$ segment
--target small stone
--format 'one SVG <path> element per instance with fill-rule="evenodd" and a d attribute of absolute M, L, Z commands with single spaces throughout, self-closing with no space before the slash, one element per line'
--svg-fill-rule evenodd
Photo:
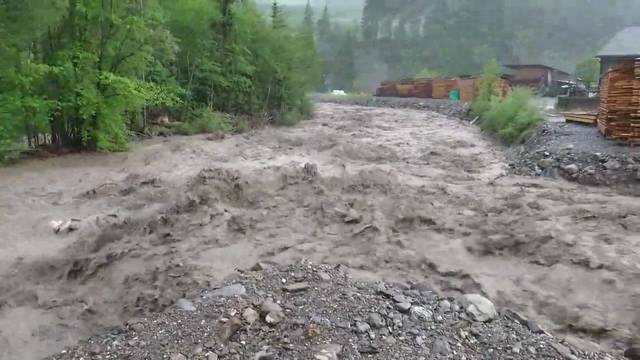
<path fill-rule="evenodd" d="M 218 331 L 218 334 L 221 340 L 227 341 L 242 327 L 242 323 L 238 318 L 233 318 L 226 322 L 222 324 Z"/>
<path fill-rule="evenodd" d="M 192 351 L 193 354 L 201 354 L 204 350 L 202 346 L 201 345 L 198 345 L 194 346 L 194 347 Z"/>
<path fill-rule="evenodd" d="M 575 164 L 571 164 L 563 167 L 563 170 L 569 174 L 571 175 L 575 174 L 579 172 L 579 169 L 577 165 Z"/>
<path fill-rule="evenodd" d="M 385 322 L 383 318 L 377 313 L 370 313 L 368 317 L 368 322 L 370 326 L 376 329 L 384 328 L 383 327 L 385 326 Z"/>
<path fill-rule="evenodd" d="M 184 355 L 180 353 L 175 353 L 170 355 L 170 360 L 187 360 L 187 357 Z"/>
<path fill-rule="evenodd" d="M 433 354 L 440 355 L 448 355 L 451 351 L 451 349 L 447 338 L 443 337 L 438 337 L 434 342 L 431 350 Z"/>
<path fill-rule="evenodd" d="M 412 303 L 396 303 L 395 306 L 397 310 L 403 313 L 406 313 L 410 311 L 412 305 L 410 304 Z"/>
<path fill-rule="evenodd" d="M 310 287 L 309 283 L 305 282 L 298 282 L 300 283 L 296 283 L 289 285 L 284 286 L 283 289 L 284 291 L 292 293 L 301 292 L 306 290 Z"/>
<path fill-rule="evenodd" d="M 481 295 L 475 294 L 467 294 L 460 297 L 458 301 L 465 310 L 472 320 L 479 322 L 487 322 L 497 318 L 498 314 L 493 303 L 489 300 Z"/>
<path fill-rule="evenodd" d="M 265 322 L 272 325 L 276 324 L 284 320 L 284 313 L 282 312 L 270 312 L 272 313 L 268 313 L 265 317 Z"/>
<path fill-rule="evenodd" d="M 242 296 L 246 294 L 246 289 L 243 285 L 239 284 L 235 284 L 227 286 L 215 290 L 208 294 L 212 297 L 229 297 Z"/>
<path fill-rule="evenodd" d="M 364 322 L 360 322 L 360 321 L 356 323 L 356 329 L 357 329 L 359 333 L 365 333 L 369 331 L 371 329 L 370 325 Z"/>
<path fill-rule="evenodd" d="M 418 306 L 415 306 L 411 307 L 410 312 L 412 318 L 417 320 L 418 319 L 429 321 L 433 320 L 433 313 L 425 308 L 423 307 Z"/>
<path fill-rule="evenodd" d="M 193 303 L 190 301 L 186 299 L 183 298 L 176 301 L 176 305 L 179 309 L 192 312 L 197 310 Z"/>
<path fill-rule="evenodd" d="M 541 169 L 546 169 L 552 166 L 553 164 L 553 160 L 548 158 L 544 158 L 546 159 L 540 159 L 537 164 Z"/>
<path fill-rule="evenodd" d="M 98 344 L 91 344 L 89 347 L 88 351 L 90 355 L 97 355 L 101 354 L 104 351 L 102 347 Z"/>
<path fill-rule="evenodd" d="M 511 351 L 516 354 L 519 354 L 521 352 L 522 348 L 522 344 L 523 343 L 519 342 L 512 346 L 512 347 Z"/>
<path fill-rule="evenodd" d="M 440 312 L 445 313 L 451 311 L 451 303 L 447 300 L 443 300 L 438 304 L 438 308 Z"/>
<path fill-rule="evenodd" d="M 397 343 L 396 339 L 392 336 L 385 336 L 383 339 L 384 342 L 388 345 L 392 346 L 396 344 Z"/>
<path fill-rule="evenodd" d="M 372 345 L 361 345 L 363 346 L 358 346 L 358 352 L 362 354 L 378 354 L 380 351 L 376 346 Z"/>
<path fill-rule="evenodd" d="M 612 159 L 603 164 L 603 166 L 608 170 L 618 170 L 621 166 L 620 162 L 614 159 Z"/>
<path fill-rule="evenodd" d="M 275 360 L 275 355 L 264 350 L 255 354 L 254 360 Z"/>
<path fill-rule="evenodd" d="M 330 275 L 326 273 L 321 271 L 322 272 L 318 272 L 318 277 L 323 281 L 330 281 L 331 279 Z"/>
<path fill-rule="evenodd" d="M 258 312 L 251 308 L 247 308 L 243 311 L 242 315 L 243 319 L 249 324 L 251 325 L 252 324 L 259 319 L 259 315 Z"/>
<path fill-rule="evenodd" d="M 261 271 L 269 269 L 272 267 L 271 264 L 269 264 L 265 262 L 257 262 L 257 263 L 253 265 L 250 269 L 252 271 Z"/>
<path fill-rule="evenodd" d="M 314 358 L 316 360 L 338 360 L 340 355 L 342 351 L 342 346 L 337 344 L 326 344 L 317 346 L 314 350 L 315 353 Z"/>
<path fill-rule="evenodd" d="M 534 354 L 536 354 L 536 350 L 533 346 L 529 346 L 528 349 L 529 353 Z"/>
<path fill-rule="evenodd" d="M 411 303 L 411 300 L 403 295 L 399 294 L 393 297 L 393 300 L 397 303 Z"/>
<path fill-rule="evenodd" d="M 531 320 L 527 320 L 526 325 L 529 330 L 533 333 L 538 334 L 544 333 L 544 331 L 535 321 Z"/>
<path fill-rule="evenodd" d="M 207 360 L 218 360 L 219 358 L 217 354 L 212 352 L 209 352 L 207 355 Z"/>
<path fill-rule="evenodd" d="M 569 348 L 563 345 L 556 343 L 551 342 L 551 346 L 566 360 L 576 360 L 577 358 L 578 357 L 574 356 Z"/>
<path fill-rule="evenodd" d="M 269 299 L 262 301 L 260 304 L 260 311 L 263 316 L 266 316 L 268 313 L 281 312 L 283 311 L 281 307 L 270 299 Z"/>

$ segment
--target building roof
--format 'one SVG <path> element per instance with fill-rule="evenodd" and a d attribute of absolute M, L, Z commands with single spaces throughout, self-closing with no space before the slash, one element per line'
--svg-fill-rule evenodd
<path fill-rule="evenodd" d="M 556 71 L 565 75 L 570 75 L 570 74 L 562 70 L 545 65 L 541 64 L 505 64 L 504 67 L 512 69 L 527 68 L 542 68 L 550 70 Z"/>
<path fill-rule="evenodd" d="M 600 57 L 635 57 L 640 56 L 640 26 L 628 27 L 618 32 L 599 52 L 597 56 Z"/>

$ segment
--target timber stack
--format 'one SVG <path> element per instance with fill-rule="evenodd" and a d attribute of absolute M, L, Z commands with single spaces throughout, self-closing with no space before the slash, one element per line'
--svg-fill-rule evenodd
<path fill-rule="evenodd" d="M 407 97 L 420 98 L 443 99 L 449 99 L 452 91 L 457 89 L 459 100 L 466 102 L 472 102 L 478 94 L 478 87 L 480 83 L 480 76 L 461 76 L 450 78 L 429 78 L 391 81 L 383 81 L 376 91 L 376 96 L 381 97 Z M 510 91 L 510 85 L 507 79 L 501 78 L 498 91 L 504 95 Z"/>
<path fill-rule="evenodd" d="M 620 141 L 631 144 L 640 144 L 640 58 L 634 61 L 626 63 L 605 73 L 602 79 L 601 86 L 601 100 L 597 122 L 599 129 L 604 136 Z"/>

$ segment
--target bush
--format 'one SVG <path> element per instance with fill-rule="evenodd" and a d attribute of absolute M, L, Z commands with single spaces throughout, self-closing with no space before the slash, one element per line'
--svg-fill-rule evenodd
<path fill-rule="evenodd" d="M 504 142 L 510 144 L 524 142 L 536 127 L 541 119 L 538 111 L 532 103 L 533 94 L 532 91 L 526 88 L 514 88 L 504 99 L 496 95 L 491 99 L 488 110 L 482 116 L 482 129 L 494 133 Z"/>
<path fill-rule="evenodd" d="M 231 126 L 225 114 L 212 111 L 206 108 L 193 110 L 185 122 L 180 123 L 175 127 L 175 131 L 179 134 L 184 135 L 191 135 L 215 132 L 216 131 L 220 131 L 227 132 L 231 130 Z"/>

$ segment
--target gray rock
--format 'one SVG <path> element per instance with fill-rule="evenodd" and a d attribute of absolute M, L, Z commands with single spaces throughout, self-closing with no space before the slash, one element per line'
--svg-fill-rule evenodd
<path fill-rule="evenodd" d="M 251 308 L 247 308 L 243 311 L 242 316 L 243 318 L 248 324 L 252 324 L 259 319 L 259 315 L 258 312 Z"/>
<path fill-rule="evenodd" d="M 325 344 L 317 346 L 314 350 L 314 360 L 338 360 L 340 355 L 342 351 L 342 346 L 337 344 Z"/>
<path fill-rule="evenodd" d="M 370 313 L 368 316 L 368 322 L 370 326 L 376 329 L 384 328 L 383 327 L 385 326 L 385 322 L 381 315 L 377 313 Z"/>
<path fill-rule="evenodd" d="M 208 294 L 212 297 L 229 297 L 242 296 L 246 294 L 246 289 L 243 285 L 239 284 L 233 284 L 213 291 Z"/>
<path fill-rule="evenodd" d="M 537 163 L 537 164 L 541 169 L 545 169 L 550 168 L 553 164 L 553 160 L 548 158 L 544 158 L 546 159 L 540 159 Z"/>
<path fill-rule="evenodd" d="M 264 350 L 255 354 L 254 359 L 255 360 L 275 360 L 275 355 Z"/>
<path fill-rule="evenodd" d="M 331 279 L 330 275 L 325 272 L 321 272 L 323 271 L 319 272 L 318 273 L 318 277 L 323 281 L 330 281 Z"/>
<path fill-rule="evenodd" d="M 296 283 L 284 286 L 283 289 L 284 291 L 292 293 L 301 292 L 306 290 L 310 287 L 309 283 L 305 282 L 298 282 L 300 283 Z"/>
<path fill-rule="evenodd" d="M 448 355 L 451 351 L 451 349 L 447 338 L 445 337 L 438 337 L 434 342 L 431 350 L 432 354 L 441 355 Z"/>
<path fill-rule="evenodd" d="M 195 311 L 197 310 L 194 304 L 190 301 L 186 299 L 182 298 L 178 300 L 177 300 L 175 305 L 178 308 L 185 311 L 191 311 L 189 312 Z"/>
<path fill-rule="evenodd" d="M 438 305 L 439 312 L 446 313 L 451 311 L 451 303 L 447 300 L 442 300 Z"/>
<path fill-rule="evenodd" d="M 169 358 L 171 360 L 187 360 L 187 357 L 184 355 L 180 353 L 173 353 L 175 354 L 171 354 Z"/>
<path fill-rule="evenodd" d="M 284 320 L 284 313 L 282 312 L 269 312 L 265 317 L 265 322 L 272 325 L 279 323 L 283 320 Z"/>
<path fill-rule="evenodd" d="M 395 304 L 395 308 L 399 311 L 403 313 L 406 313 L 410 311 L 412 304 L 407 302 L 408 303 L 399 303 Z"/>
<path fill-rule="evenodd" d="M 563 345 L 557 343 L 551 342 L 551 346 L 566 360 L 577 360 L 577 357 L 573 355 L 570 349 Z"/>
<path fill-rule="evenodd" d="M 522 344 L 520 341 L 512 346 L 511 351 L 516 354 L 519 354 L 521 352 L 522 348 Z"/>
<path fill-rule="evenodd" d="M 410 310 L 411 317 L 414 319 L 419 320 L 431 321 L 433 318 L 433 313 L 429 310 L 423 307 L 417 306 L 413 306 Z"/>
<path fill-rule="evenodd" d="M 578 173 L 579 169 L 579 167 L 575 164 L 571 164 L 563 167 L 563 170 L 569 174 L 572 175 Z"/>
<path fill-rule="evenodd" d="M 265 316 L 269 313 L 277 312 L 281 312 L 283 311 L 281 307 L 271 299 L 266 299 L 260 303 L 260 313 L 264 316 Z"/>
<path fill-rule="evenodd" d="M 356 329 L 357 329 L 359 333 L 364 333 L 368 332 L 371 328 L 370 325 L 364 322 L 359 322 L 361 321 L 357 322 L 356 323 Z"/>
<path fill-rule="evenodd" d="M 527 320 L 526 323 L 527 328 L 532 332 L 536 334 L 544 333 L 544 331 L 535 321 L 531 320 Z"/>
<path fill-rule="evenodd" d="M 473 320 L 479 322 L 487 322 L 496 318 L 498 314 L 493 303 L 486 298 L 478 294 L 467 294 L 458 298 L 458 301 L 466 312 L 471 318 Z"/>
<path fill-rule="evenodd" d="M 410 299 L 403 295 L 399 294 L 395 295 L 394 294 L 393 300 L 397 303 L 410 303 L 412 302 L 411 299 Z"/>
<path fill-rule="evenodd" d="M 218 360 L 219 358 L 217 354 L 215 353 L 211 352 L 207 354 L 207 360 Z"/>
<path fill-rule="evenodd" d="M 218 334 L 219 338 L 223 341 L 228 341 L 242 326 L 242 322 L 237 318 L 233 318 L 223 323 L 222 323 L 218 330 Z"/>
<path fill-rule="evenodd" d="M 603 164 L 603 166 L 608 170 L 618 170 L 621 166 L 620 161 L 619 163 L 616 159 L 612 159 Z"/>

